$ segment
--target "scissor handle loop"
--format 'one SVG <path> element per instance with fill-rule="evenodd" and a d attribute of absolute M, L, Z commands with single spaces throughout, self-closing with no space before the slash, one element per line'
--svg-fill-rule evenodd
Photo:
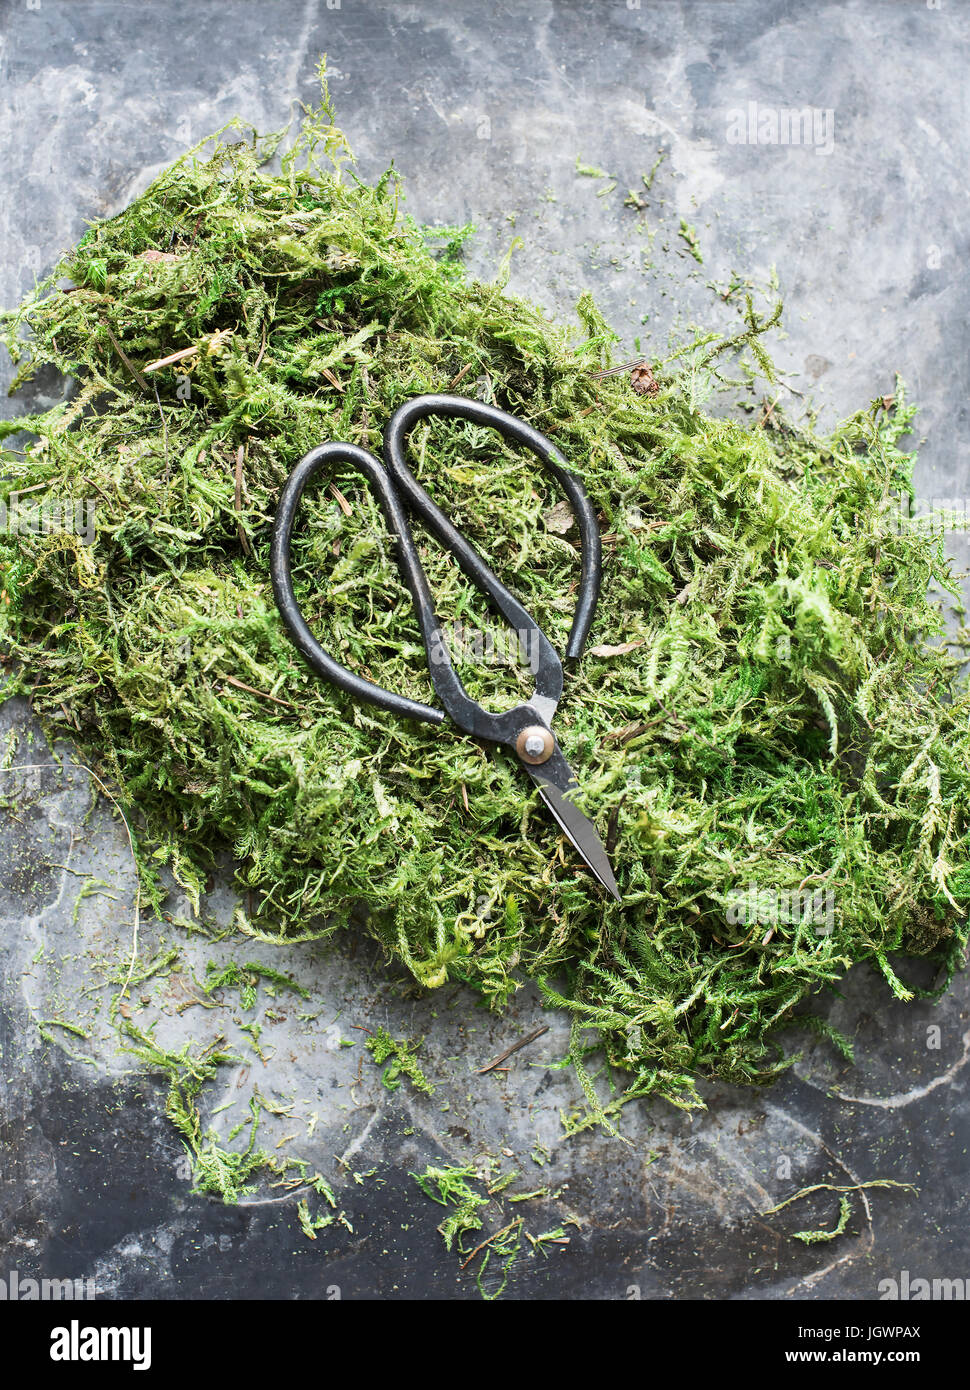
<path fill-rule="evenodd" d="M 594 617 L 602 575 L 601 541 L 593 507 L 584 489 L 552 442 L 529 424 L 493 406 L 467 398 L 444 394 L 426 394 L 409 400 L 393 413 L 383 433 L 384 464 L 406 498 L 409 512 L 418 514 L 439 541 L 453 553 L 467 576 L 493 598 L 509 622 L 516 623 L 504 613 L 503 601 L 517 602 L 435 504 L 405 465 L 406 436 L 417 421 L 430 415 L 465 419 L 498 430 L 506 439 L 522 445 L 539 457 L 561 485 L 580 528 L 582 563 L 578 598 L 565 654 L 567 661 L 579 658 Z"/>
<path fill-rule="evenodd" d="M 293 591 L 290 551 L 291 538 L 300 502 L 307 485 L 314 475 L 331 465 L 343 462 L 351 463 L 366 475 L 376 492 L 389 526 L 396 537 L 410 536 L 399 498 L 382 465 L 369 451 L 350 444 L 335 442 L 316 447 L 307 453 L 292 470 L 283 488 L 275 520 L 271 546 L 270 572 L 275 599 L 282 618 L 295 644 L 311 666 L 330 683 L 359 699 L 399 715 L 436 724 L 442 723 L 445 716 L 441 710 L 390 692 L 357 675 L 335 661 L 319 644 L 308 626 Z"/>
<path fill-rule="evenodd" d="M 296 601 L 291 579 L 290 544 L 300 501 L 309 479 L 329 464 L 349 462 L 366 475 L 376 493 L 395 544 L 398 566 L 412 595 L 425 646 L 433 686 L 447 714 L 464 731 L 495 742 L 513 743 L 526 722 L 523 705 L 499 715 L 486 711 L 469 697 L 454 669 L 405 511 L 416 514 L 515 630 L 530 634 L 535 665 L 535 706 L 548 725 L 562 692 L 563 668 L 553 647 L 528 613 L 415 480 L 403 459 L 407 433 L 417 420 L 429 414 L 456 416 L 498 428 L 505 436 L 528 447 L 546 463 L 562 485 L 579 522 L 583 548 L 580 594 L 567 648 L 567 658 L 580 654 L 595 610 L 601 566 L 599 533 L 590 501 L 552 443 L 528 425 L 489 405 L 445 395 L 429 395 L 413 399 L 394 413 L 384 432 L 385 469 L 369 451 L 347 443 L 330 443 L 311 450 L 293 469 L 283 488 L 274 526 L 271 550 L 271 579 L 278 608 L 295 644 L 313 668 L 328 681 L 354 697 L 403 716 L 437 724 L 445 718 L 441 710 L 390 692 L 356 675 L 332 659 L 315 639 Z"/>

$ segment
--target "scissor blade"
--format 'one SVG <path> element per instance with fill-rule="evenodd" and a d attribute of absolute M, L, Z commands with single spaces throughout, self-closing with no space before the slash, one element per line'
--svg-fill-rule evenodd
<path fill-rule="evenodd" d="M 622 900 L 605 848 L 593 824 L 546 774 L 546 765 L 528 767 L 548 808 L 593 875 L 618 901 Z"/>

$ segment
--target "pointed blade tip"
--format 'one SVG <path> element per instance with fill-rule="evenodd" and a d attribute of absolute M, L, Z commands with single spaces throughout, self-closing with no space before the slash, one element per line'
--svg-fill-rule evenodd
<path fill-rule="evenodd" d="M 622 903 L 622 897 L 612 871 L 612 867 L 608 865 L 609 877 L 607 878 L 599 874 L 596 875 L 601 883 L 618 903 Z"/>
<path fill-rule="evenodd" d="M 529 767 L 529 771 L 537 785 L 541 796 L 563 832 L 576 850 L 594 879 L 611 894 L 618 903 L 623 901 L 605 848 L 591 821 L 581 813 L 553 782 L 547 781 L 542 775 L 539 767 Z"/>

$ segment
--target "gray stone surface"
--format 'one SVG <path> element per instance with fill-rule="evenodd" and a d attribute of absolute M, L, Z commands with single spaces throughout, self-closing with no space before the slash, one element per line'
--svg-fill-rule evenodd
<path fill-rule="evenodd" d="M 204 1095 L 207 1120 L 224 1137 L 244 1116 L 255 1086 L 281 1113 L 264 1115 L 259 1142 L 299 1153 L 330 1179 L 353 1230 L 331 1226 L 312 1244 L 298 1231 L 295 1193 L 263 1187 L 234 1208 L 191 1194 L 180 1143 L 162 1113 L 162 1089 L 118 1049 L 103 968 L 131 952 L 136 887 L 124 827 L 67 750 L 59 772 L 40 738 L 20 744 L 0 826 L 0 956 L 3 962 L 0 1273 L 94 1278 L 103 1294 L 154 1297 L 328 1296 L 478 1297 L 433 1229 L 442 1212 L 418 1195 L 408 1174 L 428 1162 L 497 1156 L 523 1174 L 513 1189 L 561 1192 L 514 1209 L 536 1233 L 574 1216 L 569 1243 L 515 1265 L 508 1297 L 869 1298 L 897 1272 L 952 1277 L 967 1273 L 968 987 L 962 975 L 940 1006 L 888 1004 L 883 985 L 859 969 L 827 1007 L 856 1041 L 858 1065 L 847 1069 L 820 1045 L 774 1088 L 754 1093 L 707 1087 L 708 1111 L 692 1118 L 657 1103 L 627 1114 L 628 1145 L 590 1133 L 565 1141 L 558 1116 L 578 1100 L 571 1072 L 553 1067 L 566 1051 L 566 1025 L 524 991 L 506 1017 L 489 1017 L 457 989 L 422 998 L 387 971 L 364 941 L 331 952 L 222 943 L 224 960 L 264 959 L 310 990 L 310 999 L 260 990 L 260 1059 L 230 990 L 214 1005 L 198 989 L 211 948 L 167 923 L 141 918 L 139 961 L 179 947 L 177 969 L 144 982 L 143 1018 L 168 1048 L 222 1038 L 247 1061 L 223 1069 Z M 0 300 L 9 304 L 95 219 L 120 209 L 175 154 L 237 113 L 264 129 L 283 125 L 297 100 L 313 100 L 316 55 L 328 51 L 336 109 L 367 177 L 394 160 L 407 179 L 408 209 L 423 221 L 478 223 L 468 264 L 490 276 L 516 234 L 511 284 L 563 318 L 589 287 L 625 340 L 659 352 L 673 326 L 718 315 L 706 280 L 779 273 L 789 333 L 777 352 L 789 382 L 831 418 L 889 390 L 899 371 L 922 404 L 919 492 L 962 497 L 968 488 L 966 256 L 970 10 L 952 0 L 854 0 L 840 5 L 534 0 L 512 3 L 286 0 L 273 4 L 0 0 L 0 147 L 4 152 Z M 758 1214 L 802 1184 L 876 1177 L 914 1181 L 920 1194 L 870 1191 L 840 1241 L 804 1248 L 786 1234 L 834 1213 L 834 1196 L 766 1218 Z M 353 1028 L 374 1023 L 426 1039 L 421 1058 L 439 1086 L 434 1098 L 384 1090 Z M 833 112 L 824 148 L 731 143 L 728 113 L 747 104 Z M 473 1070 L 540 1021 L 551 1030 L 497 1075 Z M 622 205 L 662 149 L 667 151 L 644 215 Z M 697 267 L 676 235 L 681 216 L 697 228 L 705 264 Z M 0 708 L 2 732 L 33 729 L 22 702 Z M 84 1039 L 51 1026 L 44 1041 L 38 1020 L 85 1019 Z M 577 177 L 576 156 L 609 172 L 609 180 Z M 59 389 L 42 382 L 10 412 Z"/>

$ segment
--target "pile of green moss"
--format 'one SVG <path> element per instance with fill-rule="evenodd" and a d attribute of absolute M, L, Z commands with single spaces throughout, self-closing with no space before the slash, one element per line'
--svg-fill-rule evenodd
<path fill-rule="evenodd" d="M 68 403 L 0 427 L 32 431 L 34 443 L 3 458 L 8 500 L 92 499 L 95 543 L 63 526 L 1 537 L 6 695 L 23 689 L 51 732 L 70 737 L 112 788 L 134 829 L 143 881 L 158 908 L 166 870 L 197 901 L 219 851 L 235 851 L 242 931 L 281 940 L 331 933 L 356 918 L 427 988 L 464 980 L 498 1006 L 528 977 L 576 1017 L 572 1055 L 595 1110 L 583 1053 L 595 1043 L 627 1074 L 628 1094 L 657 1093 L 691 1104 L 698 1074 L 745 1082 L 768 1078 L 783 1061 L 775 1036 L 807 997 L 862 959 L 877 963 L 897 996 L 910 996 L 888 962 L 891 951 L 930 957 L 951 971 L 965 947 L 970 773 L 967 696 L 927 586 L 954 587 L 939 540 L 896 521 L 912 465 L 899 446 L 913 415 L 897 392 L 820 438 L 772 417 L 752 429 L 699 408 L 719 347 L 706 339 L 656 369 L 659 391 L 638 395 L 624 375 L 598 380 L 614 339 L 587 298 L 578 305 L 586 336 L 571 336 L 498 286 L 463 282 L 457 228 L 435 238 L 399 213 L 396 175 L 361 184 L 324 101 L 272 173 L 278 139 L 216 137 L 169 168 L 123 214 L 95 226 L 4 325 L 22 380 L 49 364 L 78 383 Z M 378 449 L 388 415 L 413 394 L 445 390 L 481 396 L 549 433 L 583 479 L 601 518 L 606 574 L 591 644 L 567 682 L 556 729 L 611 853 L 625 899 L 614 907 L 579 864 L 513 760 L 446 727 L 431 730 L 358 705 L 311 674 L 281 628 L 267 576 L 271 523 L 283 479 L 307 448 L 334 438 Z M 415 472 L 562 647 L 579 567 L 575 527 L 565 530 L 556 490 L 531 458 L 470 424 L 426 421 L 410 438 Z M 360 478 L 346 470 L 308 497 L 299 546 L 299 598 L 324 647 L 371 680 L 424 702 L 433 700 L 418 629 L 375 503 Z M 424 537 L 423 555 L 442 616 L 486 630 L 490 618 L 451 560 Z M 530 675 L 469 652 L 461 671 L 471 692 L 495 709 L 521 697 Z M 799 911 L 764 920 L 732 909 L 738 895 L 831 893 L 828 928 Z M 760 322 L 749 304 L 731 347 L 765 368 Z M 150 362 L 192 348 L 169 367 L 145 373 Z"/>

